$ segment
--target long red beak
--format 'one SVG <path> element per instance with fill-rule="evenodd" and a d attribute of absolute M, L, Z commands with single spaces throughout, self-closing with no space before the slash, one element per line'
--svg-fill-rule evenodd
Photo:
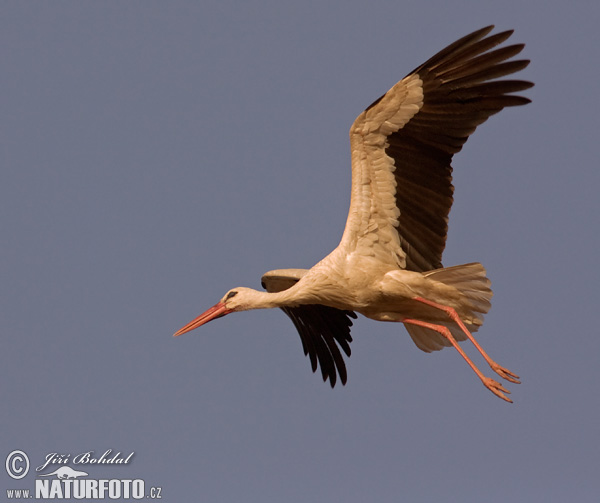
<path fill-rule="evenodd" d="M 227 308 L 223 302 L 219 302 L 186 325 L 176 332 L 173 336 L 178 336 L 193 330 L 197 328 L 210 321 L 230 313 L 232 310 Z"/>

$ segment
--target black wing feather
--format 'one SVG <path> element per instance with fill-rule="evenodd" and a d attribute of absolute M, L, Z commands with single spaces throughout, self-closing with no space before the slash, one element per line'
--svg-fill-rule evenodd
<path fill-rule="evenodd" d="M 336 384 L 338 374 L 342 385 L 347 383 L 347 373 L 345 364 L 340 347 L 348 358 L 351 354 L 350 343 L 352 339 L 350 334 L 351 320 L 357 317 L 353 311 L 345 311 L 321 305 L 303 305 L 296 307 L 285 307 L 281 309 L 292 320 L 301 338 L 304 354 L 309 356 L 313 373 L 320 367 L 324 383 L 328 378 L 332 389 Z"/>
<path fill-rule="evenodd" d="M 487 36 L 494 26 L 489 26 L 466 36 L 445 48 L 409 74 L 418 74 L 423 83 L 423 107 L 401 129 L 387 137 L 386 154 L 394 160 L 396 184 L 396 202 L 400 212 L 398 229 L 401 245 L 407 257 L 406 269 L 417 271 L 425 271 L 442 267 L 441 260 L 446 241 L 449 213 L 453 200 L 452 169 L 451 163 L 453 155 L 461 150 L 469 135 L 492 115 L 506 107 L 523 105 L 530 102 L 528 98 L 508 94 L 528 89 L 534 84 L 519 80 L 494 80 L 522 70 L 529 64 L 528 60 L 508 60 L 521 52 L 523 44 L 511 45 L 492 50 L 511 36 L 512 30 Z"/>
<path fill-rule="evenodd" d="M 352 311 L 339 309 L 317 304 L 292 307 L 282 307 L 283 312 L 291 319 L 299 334 L 302 344 L 304 354 L 309 356 L 310 361 L 313 372 L 320 368 L 323 380 L 329 380 L 331 387 L 335 386 L 338 376 L 342 384 L 347 383 L 347 371 L 341 349 L 348 358 L 351 354 L 350 344 L 352 340 L 350 333 L 351 321 L 358 316 Z M 307 271 L 297 270 L 272 271 L 263 275 L 262 286 L 269 292 L 281 291 L 291 287 Z"/>

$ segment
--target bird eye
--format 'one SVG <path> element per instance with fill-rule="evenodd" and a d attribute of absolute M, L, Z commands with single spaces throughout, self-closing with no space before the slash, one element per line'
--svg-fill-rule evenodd
<path fill-rule="evenodd" d="M 230 291 L 227 295 L 225 299 L 226 300 L 228 300 L 236 295 L 237 295 L 238 292 L 236 291 Z"/>

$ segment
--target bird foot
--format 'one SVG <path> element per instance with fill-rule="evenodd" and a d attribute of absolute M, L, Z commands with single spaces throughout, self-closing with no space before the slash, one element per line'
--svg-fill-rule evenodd
<path fill-rule="evenodd" d="M 490 378 L 484 377 L 482 380 L 483 384 L 493 393 L 500 398 L 512 404 L 512 400 L 505 395 L 504 393 L 510 394 L 511 393 L 498 382 Z"/>
<path fill-rule="evenodd" d="M 504 368 L 495 362 L 490 362 L 490 366 L 494 372 L 495 372 L 503 378 L 512 383 L 520 384 L 519 376 Z"/>

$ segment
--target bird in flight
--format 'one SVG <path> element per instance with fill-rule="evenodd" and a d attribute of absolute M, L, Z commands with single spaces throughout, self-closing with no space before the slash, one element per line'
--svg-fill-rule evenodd
<path fill-rule="evenodd" d="M 518 376 L 492 360 L 472 335 L 483 324 L 483 315 L 490 310 L 492 293 L 485 269 L 479 262 L 443 268 L 441 260 L 446 240 L 449 213 L 453 200 L 452 170 L 451 161 L 477 127 L 503 108 L 528 104 L 530 99 L 512 94 L 534 86 L 528 81 L 501 78 L 524 69 L 530 61 L 513 58 L 523 50 L 524 44 L 500 45 L 512 35 L 512 30 L 490 35 L 493 25 L 469 34 L 448 46 L 406 76 L 358 116 L 350 130 L 352 173 L 350 209 L 340 245 L 311 269 L 286 269 L 267 272 L 262 278 L 264 292 L 242 287 L 232 289 L 216 304 L 174 334 L 178 336 L 229 313 L 262 308 L 281 308 L 291 319 L 299 333 L 305 355 L 309 356 L 313 372 L 319 367 L 324 380 L 334 387 L 338 377 L 345 385 L 347 374 L 342 351 L 350 357 L 350 328 L 357 312 L 372 320 L 403 323 L 418 349 L 429 352 L 452 346 L 458 351 L 486 387 L 498 397 L 510 402 L 509 391 L 499 382 L 484 375 L 463 350 L 458 341 L 470 340 L 494 372 L 509 382 L 519 383 Z"/>

